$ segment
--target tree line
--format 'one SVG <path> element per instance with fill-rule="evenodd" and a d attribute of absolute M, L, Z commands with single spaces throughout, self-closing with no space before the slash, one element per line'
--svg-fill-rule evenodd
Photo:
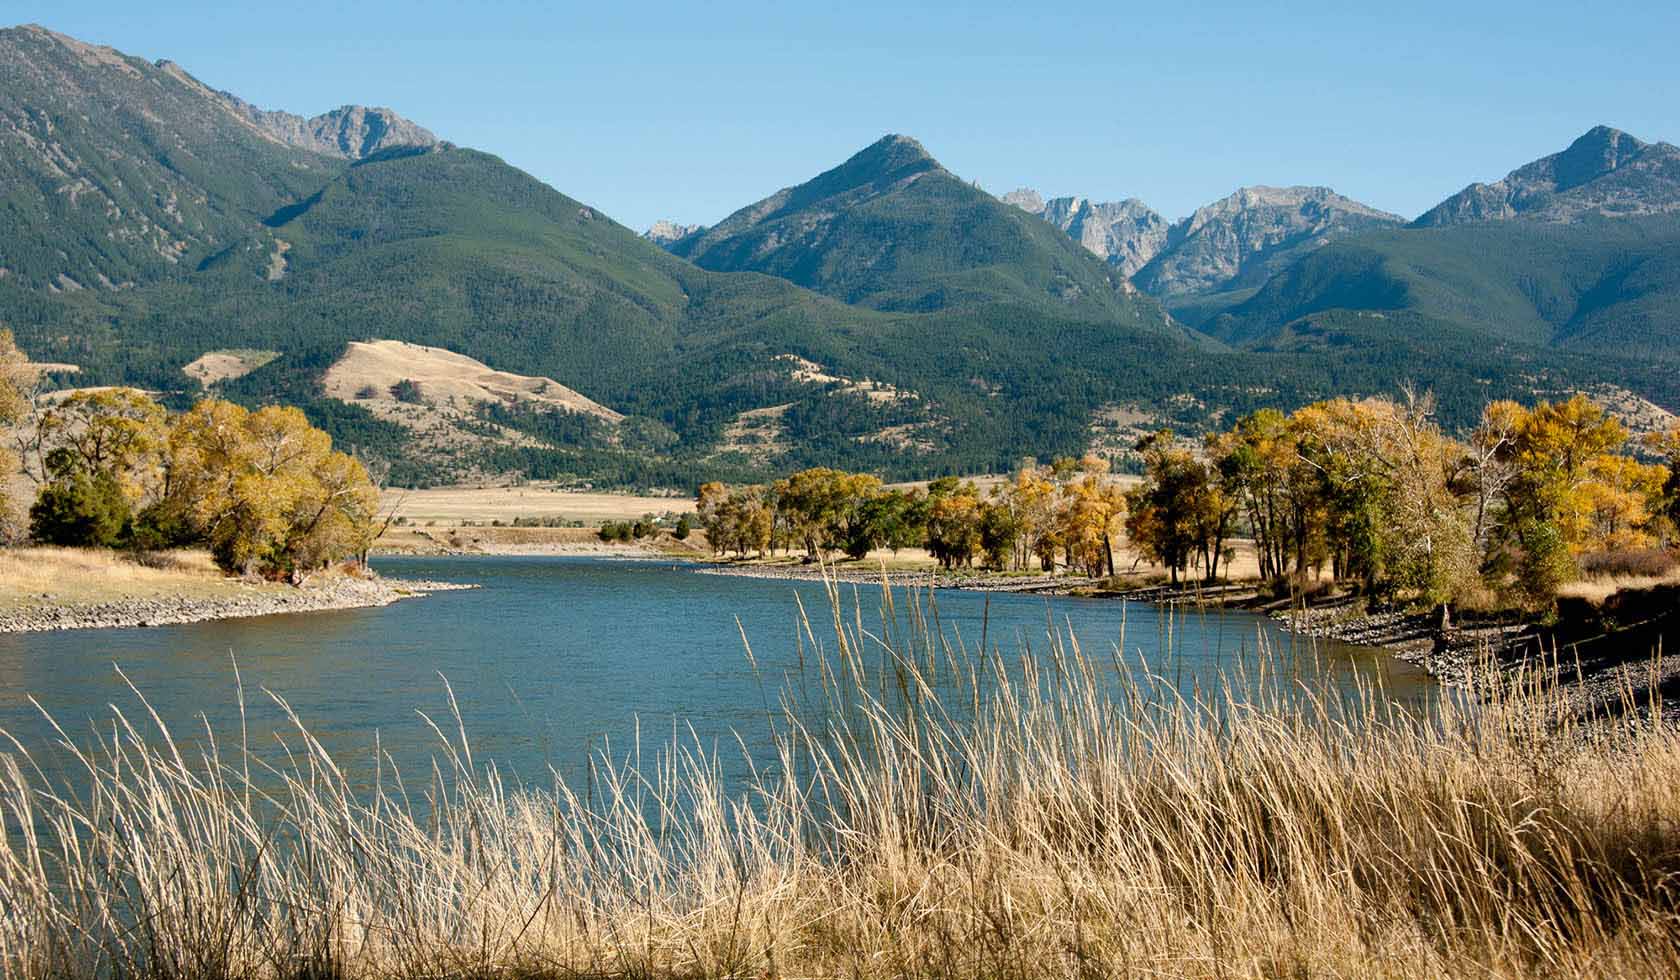
<path fill-rule="evenodd" d="M 29 539 L 41 544 L 129 548 L 140 551 L 206 545 L 220 568 L 233 573 L 298 578 L 337 559 L 364 559 L 378 533 L 378 490 L 363 462 L 333 449 L 330 436 L 310 425 L 300 409 L 275 405 L 252 410 L 230 402 L 206 399 L 174 417 L 147 394 L 131 388 L 82 389 L 45 404 L 26 396 L 27 368 L 8 335 L 0 331 L 0 425 L 24 425 L 14 453 L 5 452 L 5 473 L 21 470 L 37 487 L 25 519 L 8 500 L 12 537 L 25 526 Z"/>
<path fill-rule="evenodd" d="M 1409 394 L 1401 399 L 1329 400 L 1286 414 L 1266 409 L 1247 416 L 1229 431 L 1208 435 L 1198 449 L 1173 445 L 1165 432 L 1144 441 L 1147 482 L 1129 497 L 1131 538 L 1152 557 L 1181 571 L 1196 565 L 1210 578 L 1223 545 L 1238 530 L 1252 538 L 1262 578 L 1316 577 L 1324 573 L 1367 592 L 1400 596 L 1442 607 L 1460 604 L 1541 607 L 1591 559 L 1673 546 L 1680 517 L 1680 428 L 1633 445 L 1623 424 L 1583 396 L 1526 407 L 1510 400 L 1488 403 L 1474 429 L 1455 439 L 1436 423 L 1431 398 Z"/>
<path fill-rule="evenodd" d="M 698 517 L 716 554 L 762 555 L 774 549 L 801 550 L 811 559 L 839 552 L 858 559 L 877 549 L 926 548 L 945 569 L 976 566 L 996 570 L 1053 569 L 1060 563 L 1097 575 L 1114 572 L 1114 547 L 1125 505 L 1120 486 L 1108 478 L 1107 460 L 1090 454 L 1082 459 L 1063 458 L 1046 467 L 1024 462 L 1011 482 L 985 494 L 974 481 L 944 476 L 921 489 L 888 488 L 875 476 L 819 467 L 803 470 L 773 484 L 728 486 L 715 481 L 700 486 L 697 497 Z"/>
<path fill-rule="evenodd" d="M 802 551 L 811 559 L 840 552 L 857 559 L 874 550 L 925 547 L 944 568 L 1074 570 L 1094 577 L 1115 574 L 1117 541 L 1128 541 L 1139 556 L 1165 568 L 1174 584 L 1189 577 L 1215 581 L 1235 555 L 1235 540 L 1250 539 L 1261 579 L 1286 585 L 1325 577 L 1367 593 L 1443 606 L 1460 604 L 1542 607 L 1586 567 L 1613 567 L 1617 557 L 1674 546 L 1680 519 L 1680 428 L 1633 442 L 1620 422 L 1583 396 L 1529 406 L 1503 400 L 1486 404 L 1478 424 L 1461 438 L 1450 435 L 1437 423 L 1432 398 L 1408 394 L 1398 399 L 1330 399 L 1294 411 L 1259 410 L 1198 442 L 1176 439 L 1168 429 L 1148 435 L 1135 447 L 1143 459 L 1142 481 L 1126 489 L 1099 456 L 1021 462 L 1010 478 L 984 493 L 974 481 L 946 477 L 919 489 L 886 488 L 876 476 L 818 467 L 766 484 L 705 483 L 697 492 L 698 517 L 716 554 L 741 556 Z"/>

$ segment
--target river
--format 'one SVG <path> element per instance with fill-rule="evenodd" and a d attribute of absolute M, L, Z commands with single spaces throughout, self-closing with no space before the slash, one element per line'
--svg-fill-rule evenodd
<path fill-rule="evenodd" d="M 375 745 L 407 775 L 426 772 L 440 742 L 422 712 L 452 736 L 451 688 L 475 758 L 519 780 L 576 779 L 594 752 L 625 759 L 639 739 L 646 753 L 670 742 L 674 734 L 724 748 L 723 758 L 740 760 L 731 732 L 739 732 L 754 755 L 766 751 L 767 709 L 812 643 L 799 641 L 797 596 L 811 614 L 815 639 L 832 648 L 832 621 L 821 585 L 703 574 L 695 567 L 667 562 L 586 558 L 453 557 L 376 559 L 386 576 L 477 583 L 476 590 L 441 593 L 376 609 L 285 615 L 160 628 L 0 635 L 0 726 L 20 740 L 49 774 L 68 764 L 34 698 L 79 744 L 112 729 L 112 705 L 140 728 L 150 724 L 131 683 L 180 742 L 204 749 L 213 737 L 225 751 L 243 737 L 260 750 L 275 749 L 291 728 L 270 692 L 284 698 L 321 743 L 352 769 L 368 770 Z M 1051 598 L 944 590 L 934 597 L 940 631 L 953 643 L 986 644 L 1010 655 L 1044 656 L 1051 626 L 1073 635 L 1087 655 L 1112 665 L 1123 631 L 1127 661 L 1149 663 L 1186 694 L 1211 691 L 1242 667 L 1254 668 L 1261 643 L 1308 689 L 1341 690 L 1379 682 L 1390 697 L 1420 701 L 1432 695 L 1433 683 L 1420 671 L 1377 651 L 1332 644 L 1303 645 L 1260 616 L 1237 612 L 1196 612 L 1169 618 L 1159 607 L 1108 599 Z M 880 588 L 842 586 L 848 620 L 880 633 Z M 903 620 L 909 599 L 900 589 L 896 601 Z M 234 665 L 245 690 L 243 719 Z"/>

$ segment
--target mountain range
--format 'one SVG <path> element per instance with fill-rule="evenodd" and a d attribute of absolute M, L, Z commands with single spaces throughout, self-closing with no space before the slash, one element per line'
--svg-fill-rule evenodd
<path fill-rule="evenodd" d="M 1401 218 L 1356 202 L 1324 187 L 1244 187 L 1172 224 L 1137 199 L 1099 204 L 1077 196 L 1044 201 L 1036 191 L 1021 189 L 1004 196 L 1003 200 L 1040 217 L 1068 233 L 1092 253 L 1108 261 L 1144 291 L 1167 300 L 1255 287 L 1298 257 L 1326 243 L 1374 228 L 1402 224 Z"/>
<path fill-rule="evenodd" d="M 1140 432 L 1164 423 L 1192 433 L 1254 408 L 1428 382 L 1450 424 L 1464 424 L 1487 398 L 1614 386 L 1674 408 L 1677 290 L 1673 148 L 1604 130 L 1493 185 L 1473 185 L 1452 221 L 1413 225 L 1320 188 L 1248 188 L 1172 224 L 1139 203 L 989 195 L 949 171 L 912 137 L 888 135 L 828 171 L 748 205 L 709 228 L 662 225 L 640 235 L 485 152 L 454 146 L 390 110 L 352 105 L 312 118 L 259 109 L 167 62 L 151 62 L 31 26 L 0 31 L 0 316 L 34 360 L 78 365 L 78 383 L 142 384 L 182 403 L 208 388 L 230 398 L 297 402 L 341 441 L 398 462 L 392 478 L 408 484 L 511 473 L 592 483 L 688 486 L 696 477 L 746 478 L 819 462 L 907 477 L 1001 469 L 1020 456 L 1125 450 Z M 463 363 L 512 379 L 531 397 L 404 405 L 380 384 L 355 380 L 353 350 L 426 351 L 427 392 L 452 390 L 435 372 Z"/>

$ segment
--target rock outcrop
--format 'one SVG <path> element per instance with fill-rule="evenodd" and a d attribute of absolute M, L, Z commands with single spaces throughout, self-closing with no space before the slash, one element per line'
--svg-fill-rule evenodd
<path fill-rule="evenodd" d="M 657 221 L 643 233 L 642 237 L 662 247 L 668 247 L 682 239 L 706 230 L 706 226 L 697 224 L 687 225 L 661 219 Z"/>
<path fill-rule="evenodd" d="M 218 93 L 233 111 L 248 120 L 267 136 L 287 146 L 351 160 L 358 160 L 396 146 L 433 146 L 441 142 L 430 131 L 402 117 L 389 108 L 347 105 L 309 119 L 283 111 L 261 109 L 229 93 Z"/>
<path fill-rule="evenodd" d="M 1047 221 L 1061 228 L 1089 251 L 1107 261 L 1127 277 L 1131 277 L 1155 257 L 1168 242 L 1169 223 L 1159 214 L 1135 198 L 1105 203 L 1093 202 L 1081 197 L 1065 197 L 1047 201 L 1041 214 Z"/>
<path fill-rule="evenodd" d="M 1401 224 L 1403 219 L 1342 196 L 1325 187 L 1252 187 L 1242 189 L 1173 224 L 1136 198 L 1104 203 L 1077 196 L 1046 200 L 1036 191 L 1024 188 L 1003 195 L 1001 200 L 1038 216 L 1066 232 L 1091 253 L 1102 258 L 1146 292 L 1165 297 L 1192 295 L 1256 286 L 1298 257 L 1328 242 L 1373 228 Z"/>
<path fill-rule="evenodd" d="M 1376 228 L 1399 226 L 1403 219 L 1335 193 L 1330 187 L 1254 187 L 1243 188 L 1172 225 L 1162 249 L 1133 279 L 1142 290 L 1160 296 L 1180 296 L 1256 287 L 1298 258 L 1330 242 Z"/>

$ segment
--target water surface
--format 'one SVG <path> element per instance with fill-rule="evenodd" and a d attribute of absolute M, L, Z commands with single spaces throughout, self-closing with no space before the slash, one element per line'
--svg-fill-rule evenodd
<path fill-rule="evenodd" d="M 546 783 L 552 771 L 573 780 L 604 746 L 622 759 L 640 739 L 646 753 L 670 741 L 674 732 L 730 747 L 725 759 L 739 759 L 731 734 L 739 731 L 763 762 L 767 713 L 782 681 L 801 664 L 796 595 L 811 613 L 816 638 L 832 648 L 828 603 L 819 584 L 701 574 L 689 565 L 593 558 L 386 558 L 375 563 L 386 575 L 478 583 L 478 590 L 441 593 L 379 609 L 284 615 L 157 628 L 0 636 L 0 727 L 15 734 L 51 770 L 64 761 L 40 749 L 54 739 L 31 696 L 81 742 L 98 726 L 109 733 L 112 704 L 138 724 L 145 711 L 116 668 L 145 696 L 174 734 L 204 747 L 208 731 L 225 747 L 242 737 L 234 662 L 245 689 L 244 738 L 270 748 L 289 730 L 282 712 L 261 690 L 280 694 L 334 755 L 365 771 L 376 742 L 408 776 L 424 775 L 439 743 L 420 711 L 454 735 L 446 678 L 453 690 L 477 763 L 491 762 L 518 779 Z M 1344 691 L 1360 683 L 1381 683 L 1392 697 L 1427 699 L 1433 684 L 1420 671 L 1378 652 L 1339 644 L 1305 646 L 1259 616 L 1234 612 L 1183 613 L 1171 621 L 1157 606 L 1106 599 L 1051 598 L 945 590 L 934 596 L 940 629 L 950 641 L 991 647 L 1043 657 L 1051 624 L 1074 635 L 1087 655 L 1111 662 L 1124 630 L 1126 659 L 1158 666 L 1185 693 L 1210 690 L 1224 676 L 1253 665 L 1262 641 L 1309 687 Z M 842 586 L 848 607 L 857 599 L 865 630 L 880 633 L 880 588 Z M 744 653 L 743 634 L 751 645 L 756 671 Z M 902 617 L 910 598 L 896 591 Z"/>

